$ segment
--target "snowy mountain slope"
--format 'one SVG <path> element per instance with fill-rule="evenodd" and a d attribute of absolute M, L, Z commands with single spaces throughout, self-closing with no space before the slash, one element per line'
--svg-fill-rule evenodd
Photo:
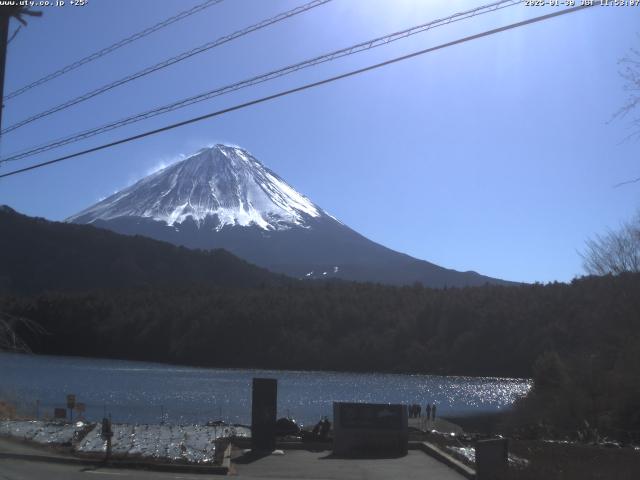
<path fill-rule="evenodd" d="M 126 216 L 145 218 L 163 222 L 170 226 L 183 223 L 189 217 L 199 225 L 209 217 L 217 217 L 218 223 L 216 227 L 218 231 L 227 226 L 256 226 L 264 230 L 280 230 L 298 226 L 305 226 L 305 217 L 320 217 L 320 211 L 312 202 L 297 192 L 247 152 L 237 147 L 218 145 L 204 149 L 184 160 L 157 172 L 72 217 L 68 221 L 79 223 L 92 223 L 97 220 L 107 221 Z"/>
<path fill-rule="evenodd" d="M 283 273 L 299 278 L 337 278 L 395 284 L 409 284 L 420 282 L 428 286 L 466 286 L 508 282 L 483 276 L 475 272 L 458 272 L 397 252 L 369 240 L 332 217 L 241 148 L 223 145 L 201 150 L 184 160 L 142 179 L 133 185 L 67 219 L 71 222 L 91 224 L 125 234 L 146 236 L 191 248 L 205 249 L 224 248 L 246 260 L 276 272 Z"/>

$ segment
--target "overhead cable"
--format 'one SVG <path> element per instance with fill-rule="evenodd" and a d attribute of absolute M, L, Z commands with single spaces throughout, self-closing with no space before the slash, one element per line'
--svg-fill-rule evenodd
<path fill-rule="evenodd" d="M 136 41 L 172 24 L 210 7 L 222 2 L 224 0 L 206 0 L 206 1 L 191 8 L 166 19 L 154 25 L 121 40 L 109 46 L 95 52 L 69 64 L 47 75 L 4 96 L 4 101 L 14 98 L 28 91 L 74 70 L 84 65 L 115 51 L 116 50 Z"/>
<path fill-rule="evenodd" d="M 104 144 L 26 167 L 1 174 L 0 179 L 47 166 L 84 155 L 127 143 L 166 131 L 242 109 L 323 85 L 412 58 L 449 47 L 510 30 L 593 7 L 597 4 L 585 4 L 578 6 L 564 9 L 554 12 L 479 33 L 405 55 L 372 65 L 284 91 L 196 117 L 159 128 Z"/>
<path fill-rule="evenodd" d="M 329 2 L 333 0 L 313 0 L 308 3 L 261 21 L 255 24 L 222 37 L 180 54 L 107 84 L 20 121 L 7 127 L 0 132 L 3 135 L 40 119 L 48 116 L 90 99 L 125 84 L 138 79 L 219 46 L 251 33 L 287 19 Z"/>
<path fill-rule="evenodd" d="M 128 117 L 64 137 L 39 146 L 13 153 L 4 158 L 0 159 L 0 164 L 7 161 L 16 161 L 56 148 L 88 138 L 134 123 L 182 108 L 245 88 L 266 82 L 295 72 L 350 55 L 382 46 L 419 33 L 441 26 L 523 3 L 523 0 L 502 0 L 443 18 L 379 37 L 309 59 L 253 77 L 221 87 Z"/>

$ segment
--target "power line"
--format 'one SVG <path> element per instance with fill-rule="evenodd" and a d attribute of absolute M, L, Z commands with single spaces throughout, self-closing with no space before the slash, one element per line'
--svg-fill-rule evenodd
<path fill-rule="evenodd" d="M 632 184 L 640 182 L 640 177 L 634 179 L 621 182 L 614 185 L 613 188 L 617 188 L 625 185 Z"/>
<path fill-rule="evenodd" d="M 109 54 L 122 47 L 147 36 L 161 29 L 210 7 L 222 2 L 223 0 L 206 0 L 206 1 L 191 8 L 166 19 L 156 24 L 91 54 L 76 61 L 33 82 L 10 93 L 3 98 L 5 102 L 47 82 L 74 70 L 90 62 Z"/>
<path fill-rule="evenodd" d="M 434 28 L 522 3 L 524 0 L 503 0 L 462 12 L 367 41 L 325 54 L 263 74 L 212 90 L 138 114 L 53 141 L 46 144 L 11 154 L 5 158 L 0 159 L 0 164 L 7 161 L 16 161 L 56 148 L 72 143 L 165 113 L 245 88 L 266 82 L 295 72 L 310 67 L 385 45 L 410 36 L 427 31 Z"/>
<path fill-rule="evenodd" d="M 312 0 L 311 2 L 287 11 L 225 36 L 165 60 L 161 62 L 91 91 L 11 125 L 0 132 L 0 134 L 5 134 L 40 119 L 85 101 L 125 84 L 204 52 L 266 27 L 325 4 L 333 0 Z"/>
<path fill-rule="evenodd" d="M 46 166 L 136 140 L 190 124 L 262 103 L 285 96 L 330 83 L 422 55 L 456 45 L 542 21 L 595 6 L 595 3 L 577 6 L 518 22 L 494 29 L 489 30 L 405 55 L 359 69 L 287 90 L 200 116 L 166 126 L 95 147 L 16 170 L 0 175 L 0 179 Z"/>

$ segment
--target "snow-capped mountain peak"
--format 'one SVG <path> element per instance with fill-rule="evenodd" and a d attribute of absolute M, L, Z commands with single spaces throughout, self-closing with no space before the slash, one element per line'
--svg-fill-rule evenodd
<path fill-rule="evenodd" d="M 264 230 L 285 230 L 296 226 L 305 227 L 307 218 L 327 215 L 322 210 L 263 165 L 247 151 L 235 146 L 218 144 L 210 148 L 206 148 L 145 178 L 71 217 L 67 221 L 89 223 L 99 220 L 107 221 L 122 217 L 141 217 L 163 222 L 171 226 L 181 223 L 191 217 L 199 227 L 206 220 L 216 220 L 214 229 L 219 230 L 226 226 L 256 226 Z"/>
<path fill-rule="evenodd" d="M 286 274 L 294 278 L 310 280 L 336 278 L 354 281 L 369 281 L 402 285 L 418 282 L 434 287 L 479 285 L 504 282 L 471 272 L 457 272 L 392 250 L 368 239 L 337 220 L 294 189 L 245 150 L 239 147 L 219 144 L 202 150 L 147 177 L 71 217 L 67 221 L 83 224 L 89 223 L 126 235 L 142 235 L 185 247 L 208 250 L 223 248 L 245 260 L 275 272 Z"/>

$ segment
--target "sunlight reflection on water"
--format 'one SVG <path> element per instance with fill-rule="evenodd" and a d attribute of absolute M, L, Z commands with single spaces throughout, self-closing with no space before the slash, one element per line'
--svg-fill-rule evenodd
<path fill-rule="evenodd" d="M 255 377 L 277 378 L 279 382 L 278 416 L 292 416 L 304 424 L 315 422 L 323 415 L 332 416 L 332 401 L 350 401 L 380 403 L 418 403 L 437 402 L 439 415 L 462 415 L 481 412 L 493 412 L 510 407 L 515 400 L 529 391 L 531 382 L 526 379 L 383 374 L 191 368 L 141 362 L 49 356 L 34 356 L 0 353 L 0 396 L 16 402 L 24 413 L 35 413 L 35 401 L 40 400 L 40 413 L 49 413 L 56 406 L 64 406 L 66 393 L 75 393 L 86 406 L 85 416 L 92 420 L 102 417 L 104 411 L 110 412 L 115 422 L 159 423 L 163 414 L 166 422 L 179 424 L 198 423 L 220 419 L 235 423 L 250 423 L 251 379 Z"/>

